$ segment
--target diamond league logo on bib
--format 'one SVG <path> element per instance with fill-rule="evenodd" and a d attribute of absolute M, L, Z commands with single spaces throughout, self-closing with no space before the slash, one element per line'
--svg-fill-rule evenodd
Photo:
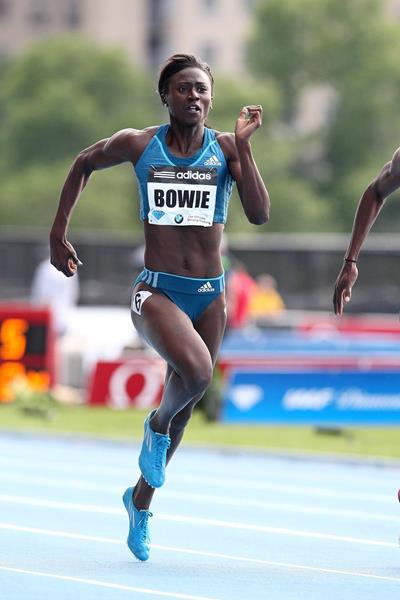
<path fill-rule="evenodd" d="M 211 168 L 199 167 L 152 166 L 149 171 L 147 186 L 149 205 L 149 223 L 161 225 L 194 225 L 207 227 L 212 226 L 215 209 L 218 170 L 215 166 Z"/>

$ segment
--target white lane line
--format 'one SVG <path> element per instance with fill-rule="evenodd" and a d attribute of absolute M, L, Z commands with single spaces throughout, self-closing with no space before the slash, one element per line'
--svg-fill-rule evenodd
<path fill-rule="evenodd" d="M 174 475 L 168 479 L 177 482 L 189 483 L 191 486 L 198 484 L 209 485 L 213 487 L 219 487 L 219 486 L 236 488 L 241 487 L 245 487 L 248 489 L 254 489 L 278 492 L 284 492 L 295 496 L 299 494 L 343 499 L 352 499 L 366 501 L 393 502 L 393 497 L 389 494 L 364 493 L 360 492 L 351 492 L 328 488 L 312 486 L 303 486 L 284 484 L 275 484 L 270 482 L 241 479 L 226 479 L 219 477 L 201 477 L 186 475 Z"/>
<path fill-rule="evenodd" d="M 186 484 L 196 488 L 200 486 L 208 485 L 214 489 L 225 487 L 237 489 L 244 487 L 249 490 L 256 490 L 288 493 L 293 496 L 304 495 L 308 496 L 354 500 L 373 502 L 393 503 L 397 490 L 393 490 L 393 494 L 389 493 L 384 494 L 346 491 L 318 486 L 304 486 L 275 483 L 269 481 L 238 478 L 231 478 L 216 476 L 193 476 L 186 474 L 180 475 L 171 470 L 168 474 L 168 481 Z M 4 464 L 8 469 L 14 465 L 30 472 L 43 470 L 77 474 L 81 473 L 87 475 L 100 475 L 109 478 L 114 477 L 132 478 L 132 471 L 125 469 L 98 467 L 87 467 L 80 465 L 72 465 L 57 463 L 52 464 L 23 461 L 16 461 L 12 458 L 5 460 L 0 459 L 0 464 Z M 259 478 L 265 478 L 264 473 Z"/>
<path fill-rule="evenodd" d="M 266 533 L 271 533 L 279 535 L 285 535 L 295 537 L 301 537 L 342 542 L 391 548 L 395 548 L 399 547 L 396 543 L 360 538 L 315 532 L 300 530 L 243 523 L 202 518 L 179 516 L 167 514 L 158 514 L 157 519 L 171 522 L 188 523 L 202 525 L 208 525 L 214 527 L 252 531 Z"/>
<path fill-rule="evenodd" d="M 354 484 L 354 476 L 352 472 L 357 468 L 357 484 L 374 487 L 378 484 L 396 487 L 399 467 L 398 460 L 390 464 L 381 465 L 378 458 L 375 463 L 368 464 L 368 458 L 364 464 L 355 457 L 355 463 L 351 463 L 351 456 L 348 463 L 335 464 L 328 462 L 320 461 L 320 456 L 316 455 L 314 461 L 312 456 L 303 459 L 295 457 L 277 458 L 266 453 L 265 456 L 255 456 L 239 453 L 240 464 L 243 470 L 247 469 L 246 464 L 251 465 L 248 474 L 257 478 L 258 472 L 254 467 L 254 462 L 260 464 L 262 469 L 262 477 L 277 480 L 282 479 L 282 470 L 286 470 L 291 481 L 316 481 L 322 484 L 326 479 L 330 483 L 335 482 L 337 487 L 348 484 Z M 104 465 L 99 469 L 98 463 L 94 464 L 88 463 L 83 468 L 81 459 L 70 458 L 66 461 L 50 457 L 43 453 L 35 453 L 37 457 L 30 456 L 31 460 L 30 467 L 45 464 L 46 468 L 89 471 L 96 473 L 103 473 L 106 468 L 108 473 L 125 475 L 132 470 L 135 460 L 131 463 L 125 460 L 125 468 L 116 468 L 112 464 Z M 217 449 L 213 454 L 206 452 L 215 466 L 215 457 L 217 461 L 217 468 L 225 473 L 226 466 L 222 463 L 226 461 L 221 456 L 226 456 Z M 11 460 L 22 468 L 26 465 L 26 457 L 13 455 Z M 180 454 L 178 458 L 180 467 L 184 471 L 188 466 L 188 456 Z M 9 465 L 10 461 L 1 457 L 13 453 L 6 448 L 5 452 L 0 453 L 0 464 Z M 236 454 L 228 455 L 228 467 L 232 467 L 232 461 L 236 459 Z M 126 460 L 127 452 L 124 448 L 120 453 Z M 133 449 L 138 450 L 139 446 L 132 443 Z M 364 473 L 368 468 L 368 471 L 374 470 L 374 474 Z M 188 453 L 193 450 L 189 448 Z"/>
<path fill-rule="evenodd" d="M 300 537 L 349 543 L 370 546 L 377 546 L 391 548 L 397 548 L 397 544 L 380 540 L 369 539 L 300 530 L 237 522 L 186 516 L 181 516 L 163 513 L 159 513 L 154 516 L 155 519 L 163 521 L 198 525 L 257 532 L 262 533 L 269 533 L 294 537 Z M 115 508 L 89 504 L 63 502 L 18 496 L 4 495 L 0 495 L 0 502 L 49 508 L 75 511 L 127 516 L 125 510 Z"/>
<path fill-rule="evenodd" d="M 34 576 L 43 577 L 66 581 L 81 583 L 94 586 L 137 593 L 145 594 L 178 599 L 181 600 L 217 600 L 219 599 L 209 597 L 162 591 L 148 588 L 143 588 L 97 580 L 78 577 L 55 574 L 47 572 L 36 571 L 11 567 L 4 565 L 0 565 L 0 571 L 9 572 Z"/>
<path fill-rule="evenodd" d="M 366 458 L 364 462 L 362 457 L 348 455 L 343 463 L 342 456 L 336 454 L 326 458 L 320 453 L 294 457 L 290 452 L 287 456 L 277 456 L 267 451 L 254 454 L 245 447 L 243 453 L 234 451 L 230 453 L 228 448 L 206 449 L 205 453 L 199 448 L 185 447 L 174 462 L 184 471 L 192 464 L 194 456 L 207 457 L 219 474 L 224 474 L 228 468 L 236 469 L 238 464 L 242 470 L 249 469 L 248 475 L 257 477 L 258 471 L 254 466 L 258 465 L 267 466 L 270 476 L 279 480 L 288 476 L 293 481 L 309 482 L 316 481 L 320 483 L 326 480 L 330 483 L 354 483 L 353 471 L 357 470 L 357 485 L 395 485 L 397 480 L 400 458 L 394 459 L 385 462 L 385 458 L 373 457 Z M 29 459 L 37 464 L 54 464 L 59 467 L 60 463 L 74 467 L 82 467 L 82 457 L 68 454 L 63 447 L 58 449 L 59 458 L 35 447 L 29 446 Z M 0 464 L 25 464 L 28 457 L 25 450 L 15 449 L 15 444 L 3 444 L 0 436 L 0 447 L 4 447 L 0 454 Z M 137 444 L 125 445 L 117 449 L 119 457 L 119 471 L 130 472 L 135 461 L 135 453 L 139 451 L 140 445 L 138 440 Z M 80 448 L 85 451 L 85 459 L 93 455 L 93 443 L 81 443 Z M 102 467 L 115 473 L 115 465 L 109 461 L 110 455 L 107 453 L 107 464 L 102 462 Z M 99 461 L 93 462 L 85 460 L 87 470 L 98 469 Z M 69 442 L 75 449 L 77 443 Z M 133 457 L 133 462 L 128 460 L 129 455 Z M 200 469 L 205 464 L 201 459 Z M 97 455 L 96 443 L 94 451 Z M 104 452 L 108 452 L 106 445 Z M 286 475 L 282 476 L 284 470 Z"/>
<path fill-rule="evenodd" d="M 184 548 L 163 545 L 151 544 L 152 550 L 156 550 L 168 552 L 172 552 L 225 560 L 255 564 L 291 569 L 311 571 L 321 573 L 327 573 L 358 577 L 391 581 L 400 583 L 400 577 L 383 576 L 369 573 L 343 570 L 291 563 L 246 557 L 221 553 L 202 551 Z M 24 527 L 16 525 L 4 523 L 0 523 L 0 529 L 53 537 L 57 537 L 117 545 L 126 545 L 123 541 L 118 539 L 98 536 L 93 536 L 68 532 L 29 527 Z"/>
<path fill-rule="evenodd" d="M 291 504 L 283 502 L 260 501 L 247 498 L 237 499 L 230 496 L 219 496 L 203 494 L 198 494 L 182 492 L 171 492 L 163 489 L 162 497 L 178 500 L 179 501 L 186 500 L 203 504 L 207 502 L 213 505 L 231 506 L 235 507 L 258 508 L 296 514 L 307 514 L 338 517 L 345 518 L 375 520 L 389 522 L 400 523 L 400 516 L 354 510 L 322 508 L 318 506 L 310 505 L 299 505 L 294 502 Z M 399 509 L 397 505 L 394 498 L 393 503 L 395 509 Z"/>
<path fill-rule="evenodd" d="M 400 516 L 389 515 L 385 513 L 377 513 L 365 511 L 323 508 L 312 505 L 304 506 L 294 503 L 277 502 L 238 498 L 230 496 L 220 496 L 200 493 L 180 492 L 172 492 L 163 489 L 161 493 L 162 497 L 179 501 L 187 500 L 191 502 L 216 504 L 224 506 L 255 508 L 300 514 L 308 514 L 339 517 L 343 518 L 376 520 L 386 522 L 400 523 Z M 2 472 L 0 476 L 0 481 L 14 482 L 25 485 L 33 485 L 90 491 L 108 492 L 114 494 L 119 494 L 121 486 L 106 484 L 91 483 L 81 480 L 27 475 L 23 477 L 12 473 Z M 393 506 L 397 509 L 397 503 L 393 498 Z"/>

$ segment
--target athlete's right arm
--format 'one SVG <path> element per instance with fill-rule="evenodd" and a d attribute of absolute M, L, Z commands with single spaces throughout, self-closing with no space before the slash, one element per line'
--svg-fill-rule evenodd
<path fill-rule="evenodd" d="M 75 159 L 63 186 L 56 215 L 51 229 L 50 240 L 51 263 L 68 277 L 76 272 L 79 261 L 75 250 L 66 238 L 68 226 L 73 209 L 77 202 L 82 191 L 86 185 L 92 172 L 114 166 L 128 161 L 135 163 L 148 142 L 149 134 L 146 130 L 142 131 L 131 129 L 124 129 L 105 139 L 99 141 L 81 151 Z"/>
<path fill-rule="evenodd" d="M 380 212 L 388 196 L 400 187 L 400 147 L 395 152 L 391 161 L 385 164 L 378 175 L 368 186 L 364 191 L 359 202 L 356 212 L 348 248 L 345 256 L 350 261 L 345 261 L 335 283 L 333 302 L 335 314 L 342 315 L 344 302 L 349 302 L 351 298 L 352 288 L 358 277 L 356 263 L 363 244 L 372 226 Z"/>

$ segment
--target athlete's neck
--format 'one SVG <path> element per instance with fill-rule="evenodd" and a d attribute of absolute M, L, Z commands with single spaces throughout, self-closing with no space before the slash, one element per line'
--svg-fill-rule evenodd
<path fill-rule="evenodd" d="M 168 148 L 173 154 L 184 157 L 193 155 L 200 149 L 203 143 L 204 133 L 204 123 L 201 123 L 194 126 L 189 126 L 178 123 L 172 119 L 166 137 L 166 143 Z"/>

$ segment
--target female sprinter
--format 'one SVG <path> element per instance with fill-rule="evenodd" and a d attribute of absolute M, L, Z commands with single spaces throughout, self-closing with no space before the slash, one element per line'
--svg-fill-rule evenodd
<path fill-rule="evenodd" d="M 145 268 L 134 284 L 131 309 L 133 323 L 139 333 L 168 363 L 163 395 L 159 407 L 148 415 L 144 424 L 144 438 L 138 462 L 142 475 L 134 487 L 129 487 L 122 497 L 129 516 L 128 547 L 139 560 L 147 560 L 149 556 L 148 520 L 151 515 L 149 509 L 155 488 L 163 485 L 166 466 L 179 444 L 196 403 L 200 400 L 211 380 L 213 369 L 225 327 L 224 275 L 220 255 L 220 244 L 233 183 L 236 183 L 245 214 L 252 224 L 264 224 L 269 218 L 269 196 L 252 155 L 250 138 L 262 124 L 262 106 L 250 105 L 242 109 L 237 120 L 234 133 L 222 133 L 204 126 L 213 102 L 213 77 L 209 66 L 189 54 L 169 57 L 159 74 L 158 93 L 169 114 L 169 124 L 142 129 L 124 129 L 80 152 L 74 162 L 63 187 L 58 209 L 50 235 L 51 263 L 68 277 L 76 272 L 79 261 L 74 248 L 65 238 L 72 211 L 92 172 L 130 161 L 135 171 L 140 194 L 140 214 L 144 225 L 145 245 Z"/>

